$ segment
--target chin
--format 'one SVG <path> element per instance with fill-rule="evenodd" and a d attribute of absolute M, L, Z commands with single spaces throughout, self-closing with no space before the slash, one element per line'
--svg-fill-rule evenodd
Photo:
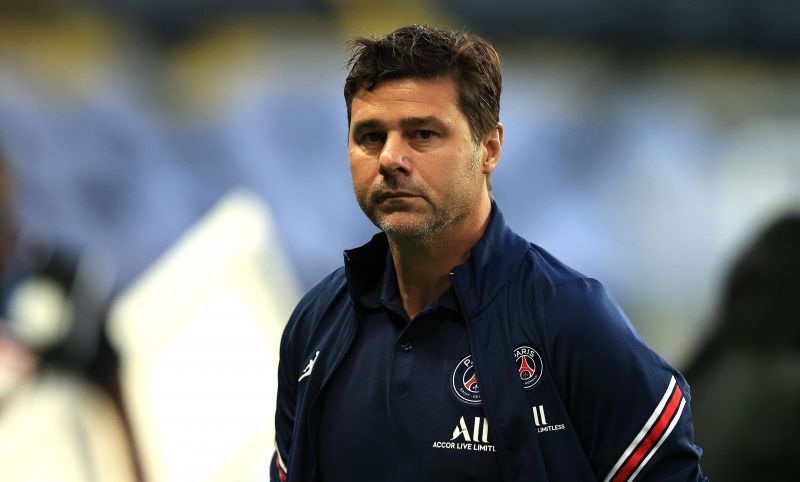
<path fill-rule="evenodd" d="M 378 216 L 375 225 L 391 238 L 423 238 L 428 236 L 433 232 L 432 228 L 434 224 L 427 216 L 413 215 L 406 213 L 399 214 L 401 213 L 395 213 L 388 215 Z"/>

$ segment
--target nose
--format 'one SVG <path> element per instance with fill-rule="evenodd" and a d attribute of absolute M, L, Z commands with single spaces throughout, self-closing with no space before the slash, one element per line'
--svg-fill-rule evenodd
<path fill-rule="evenodd" d="M 398 133 L 388 133 L 379 157 L 379 172 L 385 177 L 390 177 L 399 174 L 409 175 L 411 167 L 408 148 L 403 136 Z"/>

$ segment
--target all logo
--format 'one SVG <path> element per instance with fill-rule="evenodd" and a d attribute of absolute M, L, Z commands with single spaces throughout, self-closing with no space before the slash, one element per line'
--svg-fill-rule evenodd
<path fill-rule="evenodd" d="M 476 405 L 481 403 L 481 398 L 478 378 L 470 355 L 466 356 L 457 364 L 452 373 L 451 380 L 451 388 L 458 399 L 470 405 Z M 543 370 L 542 358 L 533 347 L 523 345 L 516 348 L 513 353 L 518 373 L 524 389 L 529 390 L 533 388 L 541 378 Z"/>
<path fill-rule="evenodd" d="M 466 451 L 487 452 L 496 452 L 495 446 L 489 443 L 489 427 L 488 420 L 483 417 L 475 417 L 471 421 L 462 416 L 453 431 L 452 437 L 448 440 L 433 441 L 432 448 Z"/>
<path fill-rule="evenodd" d="M 471 419 L 461 416 L 452 433 L 452 437 L 448 440 L 438 440 L 433 442 L 432 448 L 439 449 L 462 450 L 481 452 L 495 452 L 497 448 L 490 442 L 490 429 L 488 419 L 484 417 L 475 417 Z M 534 424 L 538 433 L 553 432 L 565 430 L 565 423 L 552 424 L 548 421 L 544 405 L 534 405 L 532 411 Z"/>

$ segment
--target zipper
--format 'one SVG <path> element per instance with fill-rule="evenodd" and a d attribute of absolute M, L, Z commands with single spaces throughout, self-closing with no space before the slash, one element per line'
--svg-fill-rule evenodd
<path fill-rule="evenodd" d="M 473 357 L 473 362 L 477 371 L 480 365 L 475 357 L 475 345 L 474 336 L 472 332 L 472 327 L 460 293 L 455 282 L 455 273 L 451 271 L 450 276 L 451 285 L 453 286 L 459 307 L 466 323 L 471 354 Z M 490 418 L 485 401 L 485 398 L 482 394 L 481 401 L 481 408 L 483 412 L 490 424 L 490 430 L 493 425 L 493 419 Z M 544 477 L 542 480 L 545 481 L 549 480 L 547 475 L 546 468 L 542 468 Z M 493 436 L 494 444 L 496 447 L 498 442 Z M 501 477 L 503 477 L 502 470 L 501 472 Z"/>
<path fill-rule="evenodd" d="M 456 279 L 454 271 L 449 273 L 450 280 L 456 299 L 467 329 L 468 338 L 470 350 L 470 354 L 472 355 L 473 363 L 475 363 L 474 351 L 474 337 L 469 317 L 467 315 L 467 311 L 460 292 L 455 283 Z M 483 403 L 483 396 L 480 405 L 482 410 L 488 421 L 489 417 L 485 403 Z"/>

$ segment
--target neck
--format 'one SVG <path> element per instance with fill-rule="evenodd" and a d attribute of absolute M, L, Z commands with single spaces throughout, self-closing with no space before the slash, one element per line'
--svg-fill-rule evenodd
<path fill-rule="evenodd" d="M 479 241 L 488 226 L 491 209 L 491 204 L 488 200 L 479 204 L 474 213 L 464 219 L 452 224 L 440 232 L 422 239 L 402 239 L 390 238 L 389 242 L 397 277 L 398 285 L 404 308 L 411 320 L 425 307 L 440 297 L 450 286 L 449 274 L 455 266 L 462 264 L 469 258 L 472 247 Z"/>

